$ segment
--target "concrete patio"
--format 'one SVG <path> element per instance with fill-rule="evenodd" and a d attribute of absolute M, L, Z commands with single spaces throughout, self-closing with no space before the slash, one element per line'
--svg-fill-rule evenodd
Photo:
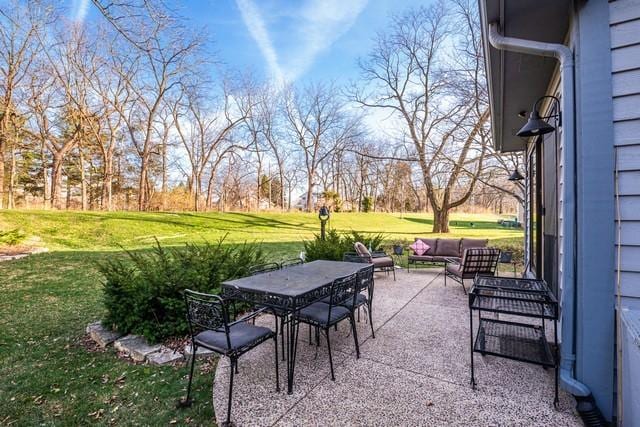
<path fill-rule="evenodd" d="M 357 328 L 361 346 L 361 358 L 357 360 L 348 322 L 343 322 L 337 331 L 331 331 L 336 381 L 331 381 L 326 343 L 322 338 L 320 348 L 308 344 L 307 326 L 301 326 L 298 345 L 294 391 L 292 395 L 275 391 L 273 345 L 267 342 L 243 356 L 239 362 L 239 375 L 235 376 L 232 420 L 238 425 L 280 426 L 291 425 L 527 425 L 583 425 L 574 410 L 575 402 L 571 396 L 561 391 L 559 409 L 553 407 L 553 371 L 529 364 L 476 354 L 476 380 L 478 385 L 475 391 L 469 385 L 470 376 L 469 333 L 467 299 L 460 285 L 451 282 L 445 287 L 441 269 L 425 269 L 416 271 L 397 270 L 397 281 L 383 274 L 376 274 L 373 317 L 376 338 L 372 339 L 369 325 L 362 319 Z M 213 391 L 213 401 L 218 423 L 225 420 L 229 374 L 229 361 L 223 358 L 217 366 Z M 286 369 L 282 363 L 280 372 L 283 389 L 286 382 Z M 272 316 L 265 316 L 258 323 L 273 326 Z"/>

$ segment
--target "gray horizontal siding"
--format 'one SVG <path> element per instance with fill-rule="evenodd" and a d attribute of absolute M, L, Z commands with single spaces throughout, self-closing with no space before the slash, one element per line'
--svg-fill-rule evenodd
<path fill-rule="evenodd" d="M 636 94 L 640 85 L 640 67 L 639 69 L 627 71 L 618 72 L 613 74 L 612 85 L 613 95 L 614 97 L 628 95 Z"/>
<path fill-rule="evenodd" d="M 624 246 L 640 246 L 640 221 L 632 221 L 628 222 L 623 222 L 619 225 L 621 226 L 619 242 Z"/>
<path fill-rule="evenodd" d="M 612 50 L 612 71 L 615 72 L 640 68 L 640 45 L 625 47 Z"/>
<path fill-rule="evenodd" d="M 618 190 L 620 195 L 627 196 L 636 195 L 640 196 L 640 171 L 624 171 L 619 173 L 618 184 Z"/>
<path fill-rule="evenodd" d="M 621 290 L 621 295 L 627 297 L 640 298 L 640 286 L 637 285 L 640 284 L 640 273 L 634 272 L 626 272 L 622 271 L 620 274 Z"/>
<path fill-rule="evenodd" d="M 622 248 L 620 262 L 620 272 L 629 272 L 640 273 L 640 247 L 632 246 L 623 246 Z M 616 258 L 616 266 L 618 262 Z M 616 257 L 619 255 L 616 252 Z"/>
<path fill-rule="evenodd" d="M 612 48 L 618 48 L 633 45 L 640 43 L 640 19 L 634 19 L 636 20 L 626 21 L 611 26 L 611 44 Z"/>
<path fill-rule="evenodd" d="M 620 146 L 616 147 L 616 157 L 617 167 L 619 171 L 635 171 L 640 170 L 640 146 L 632 145 L 625 146 Z"/>
<path fill-rule="evenodd" d="M 613 102 L 613 120 L 616 121 L 640 119 L 640 88 L 636 88 L 636 93 L 631 95 L 620 97 L 614 97 Z"/>
<path fill-rule="evenodd" d="M 640 144 L 640 120 L 633 121 L 619 122 L 614 124 L 614 144 L 617 146 L 637 144 Z"/>
<path fill-rule="evenodd" d="M 610 2 L 609 7 L 609 12 L 610 14 L 609 21 L 612 25 L 636 19 L 640 19 L 640 0 L 620 0 Z"/>
<path fill-rule="evenodd" d="M 623 197 L 620 197 L 620 217 L 622 221 L 640 221 L 640 196 L 627 196 Z"/>

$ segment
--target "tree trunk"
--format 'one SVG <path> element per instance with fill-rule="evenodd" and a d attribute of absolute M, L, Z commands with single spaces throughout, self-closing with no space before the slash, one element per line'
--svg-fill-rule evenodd
<path fill-rule="evenodd" d="M 313 173 L 309 173 L 308 178 L 308 187 L 306 197 L 306 211 L 308 212 L 312 212 L 313 210 Z"/>
<path fill-rule="evenodd" d="M 7 208 L 11 209 L 15 208 L 15 177 L 17 168 L 15 152 L 15 148 L 12 146 L 10 150 L 10 159 L 9 182 L 8 193 Z"/>
<path fill-rule="evenodd" d="M 84 155 L 82 147 L 78 147 L 79 151 L 79 166 L 80 172 L 81 194 L 81 202 L 82 210 L 84 211 L 88 210 L 87 184 L 86 179 L 85 172 Z"/>
<path fill-rule="evenodd" d="M 51 194 L 51 204 L 53 208 L 57 209 L 61 209 L 62 207 L 61 193 L 62 189 L 62 170 L 63 156 L 59 153 L 55 153 L 53 156 L 52 166 L 51 187 L 50 196 Z"/>
<path fill-rule="evenodd" d="M 41 146 L 41 159 L 42 163 L 43 185 L 43 208 L 47 209 L 51 207 L 51 188 L 49 182 L 49 173 L 47 165 L 47 159 L 44 141 Z"/>
<path fill-rule="evenodd" d="M 147 185 L 148 163 L 148 159 L 144 155 L 141 160 L 141 166 L 138 185 L 138 211 L 145 211 L 147 208 Z"/>
<path fill-rule="evenodd" d="M 103 174 L 102 189 L 102 210 L 112 211 L 112 189 L 113 167 L 113 160 L 112 153 L 107 153 L 104 160 Z"/>
<path fill-rule="evenodd" d="M 166 141 L 163 141 L 162 146 L 162 168 L 161 201 L 162 210 L 165 211 L 167 210 L 167 199 L 168 183 L 167 160 L 167 146 Z"/>
<path fill-rule="evenodd" d="M 447 209 L 438 208 L 434 207 L 434 219 L 432 233 L 449 233 L 449 210 Z"/>
<path fill-rule="evenodd" d="M 5 146 L 6 146 L 5 142 L 4 137 L 0 135 L 0 209 L 4 208 L 4 188 L 5 166 Z"/>

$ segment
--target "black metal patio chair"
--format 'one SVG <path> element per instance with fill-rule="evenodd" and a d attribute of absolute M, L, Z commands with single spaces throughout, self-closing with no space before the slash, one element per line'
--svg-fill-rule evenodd
<path fill-rule="evenodd" d="M 282 269 L 294 266 L 303 264 L 304 262 L 302 258 L 294 258 L 292 259 L 285 260 L 281 262 L 280 263 L 280 268 L 282 268 Z"/>
<path fill-rule="evenodd" d="M 356 293 L 358 285 L 358 278 L 357 274 L 354 274 L 334 280 L 331 286 L 329 304 L 319 301 L 308 306 L 300 310 L 296 315 L 296 321 L 307 324 L 320 330 L 325 334 L 328 349 L 331 372 L 331 379 L 335 381 L 330 340 L 330 328 L 344 320 L 349 319 L 351 325 L 356 351 L 357 358 L 360 357 L 359 345 L 357 335 L 354 312 Z"/>
<path fill-rule="evenodd" d="M 249 275 L 253 276 L 254 275 L 278 270 L 281 268 L 280 264 L 279 264 L 275 262 L 270 262 L 272 263 L 267 263 L 255 265 L 250 267 L 249 270 Z"/>
<path fill-rule="evenodd" d="M 268 328 L 254 325 L 246 321 L 253 318 L 266 309 L 262 309 L 242 318 L 232 322 L 229 321 L 227 302 L 219 296 L 202 293 L 189 290 L 185 290 L 185 300 L 187 308 L 187 317 L 192 344 L 191 364 L 186 398 L 180 402 L 180 406 L 190 406 L 192 402 L 190 396 L 197 349 L 203 347 L 230 359 L 230 379 L 226 425 L 230 425 L 234 374 L 237 369 L 237 362 L 239 357 L 269 339 L 274 339 L 276 379 L 276 391 L 280 391 L 279 384 L 278 352 L 277 333 Z"/>
<path fill-rule="evenodd" d="M 355 301 L 355 306 L 351 307 L 351 302 L 349 299 L 344 305 L 347 307 L 356 310 L 358 313 L 358 323 L 360 320 L 360 308 L 364 307 L 367 313 L 372 334 L 372 338 L 375 338 L 375 334 L 372 322 L 372 305 L 374 290 L 374 265 L 369 265 L 357 273 L 357 285 Z M 323 302 L 328 304 L 331 298 L 329 297 L 322 300 Z"/>
<path fill-rule="evenodd" d="M 452 262 L 445 263 L 445 287 L 447 282 L 447 278 L 453 279 L 462 285 L 463 289 L 466 295 L 466 288 L 464 282 L 465 279 L 474 279 L 476 275 L 485 276 L 494 276 L 497 269 L 497 265 L 500 257 L 501 249 L 493 248 L 467 248 L 464 252 L 460 263 Z"/>

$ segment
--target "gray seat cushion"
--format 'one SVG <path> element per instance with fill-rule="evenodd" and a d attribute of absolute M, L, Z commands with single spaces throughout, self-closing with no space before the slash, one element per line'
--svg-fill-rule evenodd
<path fill-rule="evenodd" d="M 374 268 L 385 267 L 392 267 L 394 266 L 394 262 L 392 258 L 388 256 L 384 256 L 386 257 L 381 257 L 373 258 L 372 261 L 373 265 L 374 263 Z"/>
<path fill-rule="evenodd" d="M 410 260 L 408 261 L 419 262 L 427 262 L 442 263 L 446 262 L 450 259 L 454 260 L 458 262 L 460 261 L 460 257 L 455 257 L 433 256 L 427 256 L 423 255 L 421 256 L 413 255 L 409 255 L 408 259 Z"/>
<path fill-rule="evenodd" d="M 221 353 L 225 353 L 245 347 L 255 342 L 260 342 L 274 335 L 274 332 L 269 328 L 258 326 L 245 322 L 241 322 L 231 326 L 229 329 L 231 348 L 228 347 L 225 332 L 221 331 L 206 330 L 195 336 L 195 341 L 197 345 L 201 345 Z"/>
<path fill-rule="evenodd" d="M 358 306 L 366 304 L 368 300 L 367 296 L 361 293 L 359 293 L 356 297 L 356 306 Z M 345 301 L 342 305 L 346 307 L 351 307 L 352 303 L 352 300 L 347 300 L 349 301 Z M 320 302 L 324 303 L 325 304 L 330 304 L 330 297 L 325 297 L 327 298 L 323 298 Z"/>
<path fill-rule="evenodd" d="M 323 326 L 331 325 L 343 319 L 347 318 L 350 314 L 350 310 L 342 306 L 333 306 L 331 309 L 331 318 L 328 320 L 330 304 L 321 302 L 317 302 L 302 309 L 298 314 L 298 318 L 302 321 Z"/>

